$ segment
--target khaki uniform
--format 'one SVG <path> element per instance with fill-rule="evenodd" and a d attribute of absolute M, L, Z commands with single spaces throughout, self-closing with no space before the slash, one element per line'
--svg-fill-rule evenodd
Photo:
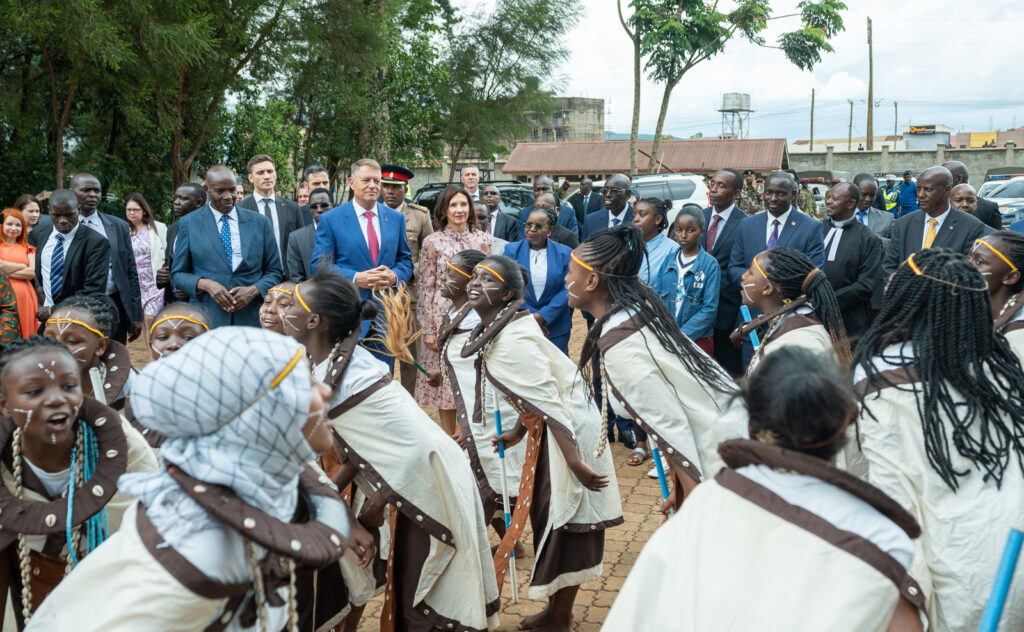
<path fill-rule="evenodd" d="M 416 282 L 418 277 L 418 265 L 420 257 L 421 246 L 424 239 L 433 232 L 433 225 L 430 213 L 425 207 L 406 202 L 399 209 L 405 217 L 406 223 L 406 235 L 411 253 L 413 264 L 413 274 L 407 285 L 412 301 L 412 308 L 415 315 L 415 310 L 417 290 Z M 411 395 L 414 391 L 417 370 L 412 364 L 400 363 L 400 372 L 402 385 Z M 418 359 L 420 341 L 417 341 L 410 350 L 414 359 Z"/>
<path fill-rule="evenodd" d="M 753 215 L 764 210 L 763 199 L 763 193 L 760 185 L 751 186 L 744 184 L 737 204 L 742 211 L 748 215 Z"/>

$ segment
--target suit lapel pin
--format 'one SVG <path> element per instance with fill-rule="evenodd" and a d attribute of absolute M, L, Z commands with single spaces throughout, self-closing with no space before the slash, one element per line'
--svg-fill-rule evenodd
<path fill-rule="evenodd" d="M 796 226 L 796 222 L 795 221 L 791 221 L 791 226 Z"/>

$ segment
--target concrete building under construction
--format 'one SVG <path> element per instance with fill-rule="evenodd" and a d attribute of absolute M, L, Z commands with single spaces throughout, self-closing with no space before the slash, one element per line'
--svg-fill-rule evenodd
<path fill-rule="evenodd" d="M 604 99 L 576 97 L 557 97 L 550 117 L 538 118 L 534 120 L 528 136 L 518 140 L 542 142 L 587 142 L 604 140 Z"/>

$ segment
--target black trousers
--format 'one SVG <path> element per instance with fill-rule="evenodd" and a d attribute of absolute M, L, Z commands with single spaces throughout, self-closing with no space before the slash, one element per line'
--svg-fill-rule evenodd
<path fill-rule="evenodd" d="M 117 307 L 119 316 L 117 324 L 110 338 L 122 344 L 127 344 L 127 338 L 132 326 L 132 322 L 124 306 L 119 293 L 117 292 L 108 296 L 114 302 Z"/>
<path fill-rule="evenodd" d="M 714 350 L 713 357 L 734 377 L 741 376 L 743 372 L 742 355 L 742 351 L 734 346 L 730 338 L 732 330 L 722 329 L 715 329 L 713 334 L 714 344 Z"/>

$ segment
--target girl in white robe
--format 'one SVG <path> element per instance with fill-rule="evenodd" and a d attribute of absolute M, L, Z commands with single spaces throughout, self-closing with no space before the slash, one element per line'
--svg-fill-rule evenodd
<path fill-rule="evenodd" d="M 960 254 L 944 248 L 930 248 L 911 255 L 891 277 L 879 316 L 858 344 L 854 359 L 854 383 L 862 398 L 860 445 L 868 466 L 867 479 L 906 507 L 923 527 L 911 573 L 924 591 L 933 630 L 977 630 L 1010 529 L 1024 526 L 1024 439 L 1020 430 L 1024 414 L 1024 370 L 1004 337 L 993 332 L 991 300 L 983 275 Z M 1024 630 L 1024 582 L 1012 583 L 999 630 Z"/>
<path fill-rule="evenodd" d="M 82 395 L 79 364 L 63 344 L 52 338 L 33 337 L 6 345 L 0 352 L 0 500 L 0 579 L 0 593 L 6 602 L 9 593 L 14 611 L 8 610 L 2 624 L 5 629 L 22 629 L 41 603 L 78 563 L 121 526 L 122 516 L 134 498 L 116 490 L 117 477 L 126 472 L 142 472 L 156 470 L 156 459 L 142 437 L 110 408 Z"/>
<path fill-rule="evenodd" d="M 716 448 L 722 440 L 747 436 L 747 414 L 734 395 L 738 390 L 726 371 L 684 335 L 655 293 L 637 277 L 645 256 L 643 235 L 630 223 L 596 233 L 573 252 L 566 277 L 569 306 L 589 312 L 596 319 L 588 335 L 579 362 L 581 373 L 589 373 L 596 349 L 604 394 L 616 414 L 633 420 L 643 432 L 653 440 L 668 463 L 666 473 L 674 483 L 662 511 L 678 508 L 684 497 L 700 481 L 715 474 L 722 464 Z"/>
<path fill-rule="evenodd" d="M 1018 359 L 1024 360 L 1024 295 L 1024 235 L 1011 231 L 1000 231 L 977 239 L 968 257 L 985 279 L 992 305 L 995 330 L 1005 336 Z"/>
<path fill-rule="evenodd" d="M 689 494 L 681 509 L 655 532 L 642 551 L 618 595 L 601 629 L 613 632 L 624 630 L 815 632 L 922 631 L 923 598 L 920 589 L 907 573 L 914 552 L 912 540 L 921 530 L 912 516 L 885 493 L 829 464 L 845 440 L 844 428 L 858 416 L 853 390 L 832 362 L 796 346 L 768 355 L 744 383 L 742 398 L 748 412 L 751 438 L 726 441 L 718 448 L 726 466 Z"/>
<path fill-rule="evenodd" d="M 519 629 L 568 630 L 575 598 L 581 584 L 601 577 L 605 530 L 624 522 L 615 474 L 600 413 L 574 363 L 546 338 L 535 318 L 521 308 L 525 273 L 515 261 L 505 256 L 489 256 L 476 266 L 468 286 L 468 302 L 481 318 L 462 351 L 463 357 L 477 357 L 482 378 L 520 413 L 515 426 L 497 437 L 508 449 L 529 434 L 521 484 L 511 526 L 499 549 L 499 554 L 511 551 L 511 541 L 519 536 L 528 513 L 533 527 L 535 560 L 529 591 L 530 599 L 549 599 L 545 610 L 522 621 Z M 493 414 L 493 407 L 481 401 L 484 416 Z"/>
<path fill-rule="evenodd" d="M 334 480 L 341 489 L 352 483 L 366 498 L 359 510 L 358 520 L 369 528 L 385 524 L 385 511 L 391 508 L 390 550 L 383 624 L 402 630 L 483 630 L 497 625 L 499 600 L 483 512 L 471 467 L 455 441 L 425 414 L 399 382 L 394 381 L 388 366 L 358 344 L 362 321 L 376 317 L 376 304 L 361 299 L 354 283 L 324 267 L 311 279 L 295 286 L 292 306 L 282 314 L 285 330 L 302 342 L 334 391 L 328 403 L 328 415 L 342 467 Z M 386 345 L 391 353 L 405 345 L 397 337 L 396 323 L 389 321 Z"/>
<path fill-rule="evenodd" d="M 741 277 L 741 299 L 744 305 L 761 311 L 762 315 L 740 326 L 732 335 L 734 341 L 767 323 L 767 329 L 761 337 L 760 344 L 747 369 L 748 375 L 767 354 L 785 346 L 801 346 L 832 360 L 842 367 L 848 366 L 850 355 L 849 345 L 835 293 L 825 274 L 802 252 L 789 247 L 777 247 L 755 255 L 750 268 Z"/>
<path fill-rule="evenodd" d="M 161 448 L 162 469 L 156 473 L 123 475 L 119 487 L 140 499 L 127 511 L 123 528 L 89 556 L 43 604 L 30 623 L 29 631 L 71 630 L 96 631 L 299 630 L 299 607 L 296 586 L 305 575 L 340 558 L 350 522 L 345 506 L 324 475 L 307 464 L 332 443 L 324 412 L 328 388 L 311 380 L 302 348 L 290 338 L 248 327 L 222 327 L 143 369 L 133 391 L 133 406 L 139 422 L 167 437 Z"/>
<path fill-rule="evenodd" d="M 476 369 L 475 357 L 463 358 L 461 352 L 471 332 L 480 322 L 479 315 L 467 305 L 466 288 L 474 266 L 488 255 L 480 251 L 468 250 L 457 254 L 448 261 L 447 272 L 441 279 L 441 296 L 452 301 L 452 309 L 445 317 L 438 331 L 438 344 L 440 359 L 440 370 L 431 376 L 430 384 L 435 387 L 443 381 L 453 394 L 459 430 L 455 438 L 468 455 L 477 483 L 486 518 L 501 539 L 506 531 L 503 513 L 501 467 L 498 455 L 494 453 L 491 442 L 497 435 L 494 415 L 484 416 L 482 402 L 489 402 L 492 410 L 496 401 L 504 429 L 515 426 L 518 414 L 512 407 L 481 379 Z M 510 506 L 514 506 L 521 479 L 522 466 L 525 460 L 525 446 L 519 445 L 505 450 L 505 476 L 504 485 L 509 497 Z M 517 540 L 515 544 L 515 557 L 520 558 L 526 555 L 525 547 Z"/>

